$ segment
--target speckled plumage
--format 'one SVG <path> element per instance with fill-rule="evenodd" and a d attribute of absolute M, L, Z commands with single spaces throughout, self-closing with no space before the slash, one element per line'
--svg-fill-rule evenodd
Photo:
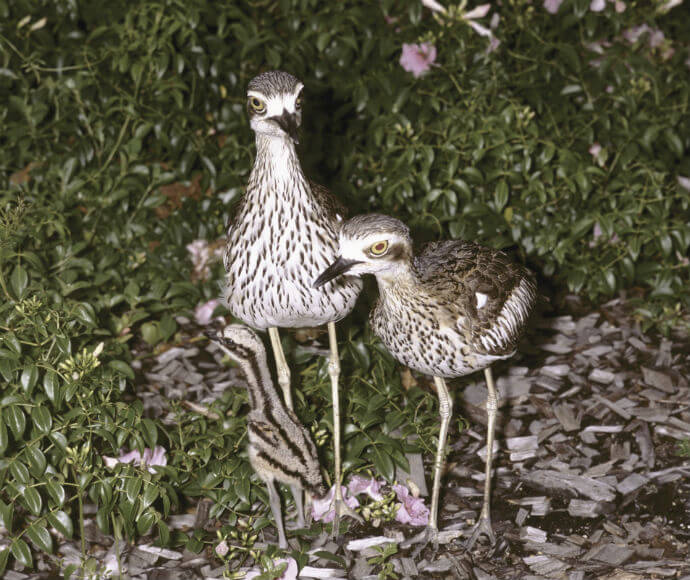
<path fill-rule="evenodd" d="M 536 302 L 537 292 L 533 275 L 525 268 L 513 262 L 502 252 L 465 241 L 447 241 L 428 244 L 415 258 L 408 227 L 390 216 L 372 214 L 353 218 L 342 225 L 339 240 L 339 257 L 315 281 L 317 288 L 341 274 L 360 275 L 368 273 L 376 276 L 379 288 L 379 299 L 370 316 L 371 328 L 395 358 L 411 368 L 434 377 L 439 400 L 440 430 L 436 456 L 429 524 L 425 531 L 401 544 L 438 542 L 438 512 L 441 474 L 453 403 L 444 380 L 484 369 L 487 382 L 487 449 L 484 501 L 480 518 L 467 544 L 470 548 L 482 533 L 496 543 L 490 519 L 490 490 L 492 453 L 498 397 L 490 368 L 492 362 L 512 356 Z"/>
<path fill-rule="evenodd" d="M 303 172 L 294 145 L 290 138 L 256 132 L 257 154 L 244 198 L 235 217 L 228 228 L 228 239 L 224 262 L 227 271 L 225 297 L 228 306 L 233 315 L 254 328 L 316 326 L 340 320 L 351 311 L 361 288 L 361 281 L 351 278 L 346 278 L 320 289 L 312 288 L 312 282 L 335 257 L 337 250 L 337 235 L 342 217 L 337 213 L 340 206 L 324 187 L 309 183 Z M 298 86 L 298 81 L 290 75 L 273 71 L 263 74 L 251 81 L 250 90 L 275 97 Z"/>
<path fill-rule="evenodd" d="M 403 273 L 393 280 L 379 280 L 380 297 L 370 316 L 373 330 L 392 354 L 405 365 L 429 375 L 450 378 L 461 376 L 486 367 L 496 360 L 512 356 L 536 300 L 536 289 L 531 272 L 513 262 L 502 252 L 463 241 L 446 241 L 428 244 Z M 486 297 L 480 308 L 478 294 Z"/>
<path fill-rule="evenodd" d="M 274 481 L 292 486 L 301 521 L 301 489 L 317 497 L 326 493 L 316 448 L 307 429 L 300 423 L 294 412 L 286 407 L 275 388 L 268 366 L 265 348 L 255 332 L 245 326 L 236 324 L 226 327 L 222 333 L 210 336 L 230 358 L 239 365 L 246 378 L 251 410 L 247 417 L 249 460 L 255 471 L 268 486 L 271 503 L 281 539 L 281 544 L 285 543 L 279 499 L 276 508 Z"/>

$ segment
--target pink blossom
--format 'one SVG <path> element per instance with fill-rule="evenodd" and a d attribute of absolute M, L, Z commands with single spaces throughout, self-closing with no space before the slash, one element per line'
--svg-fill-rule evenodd
<path fill-rule="evenodd" d="M 491 3 L 486 3 L 476 7 L 472 10 L 464 14 L 464 18 L 467 20 L 471 20 L 485 17 L 489 11 L 491 7 Z"/>
<path fill-rule="evenodd" d="M 595 142 L 589 147 L 588 151 L 592 156 L 596 161 L 602 149 L 601 145 L 597 142 Z"/>
<path fill-rule="evenodd" d="M 399 61 L 404 70 L 412 73 L 416 79 L 428 71 L 436 59 L 437 53 L 436 47 L 432 44 L 427 42 L 420 44 L 403 44 L 402 49 L 402 53 Z"/>
<path fill-rule="evenodd" d="M 320 499 L 314 499 L 312 503 L 312 516 L 315 521 L 322 521 L 325 523 L 329 523 L 333 521 L 335 517 L 335 510 L 332 506 L 335 490 L 335 484 L 324 497 Z M 357 508 L 360 504 L 356 497 L 352 496 L 348 496 L 346 486 L 341 486 L 342 495 L 346 505 L 352 509 Z"/>
<path fill-rule="evenodd" d="M 402 485 L 395 484 L 393 488 L 396 494 L 397 498 L 401 503 L 395 517 L 396 521 L 405 524 L 410 524 L 414 526 L 424 526 L 428 524 L 429 516 L 429 508 L 424 505 L 423 499 L 412 496 L 408 488 Z"/>
<path fill-rule="evenodd" d="M 215 551 L 218 556 L 222 558 L 223 557 L 229 552 L 229 547 L 226 541 L 224 540 L 218 544 L 215 548 Z"/>
<path fill-rule="evenodd" d="M 198 324 L 204 326 L 208 325 L 212 320 L 212 316 L 215 309 L 218 306 L 219 302 L 217 299 L 213 299 L 198 305 L 195 310 L 195 319 Z M 221 318 L 220 316 L 215 318 Z"/>
<path fill-rule="evenodd" d="M 591 0 L 590 5 L 590 10 L 594 12 L 600 12 L 604 10 L 606 6 L 606 0 Z"/>
<path fill-rule="evenodd" d="M 690 265 L 690 260 L 687 256 L 683 256 L 677 249 L 676 251 L 676 256 L 678 260 L 680 265 L 686 266 Z"/>
<path fill-rule="evenodd" d="M 421 0 L 422 4 L 434 12 L 445 13 L 446 10 L 444 6 L 439 3 L 435 0 Z"/>
<path fill-rule="evenodd" d="M 544 9 L 551 14 L 556 14 L 559 10 L 563 0 L 544 0 Z"/>
<path fill-rule="evenodd" d="M 286 559 L 276 559 L 273 563 L 275 567 L 287 562 L 287 566 L 283 573 L 277 580 L 297 580 L 299 571 L 297 563 L 294 559 L 290 557 Z M 251 580 L 259 576 L 263 573 L 259 571 L 250 571 L 245 575 L 245 580 Z"/>
<path fill-rule="evenodd" d="M 121 448 L 119 457 L 115 458 L 106 456 L 102 456 L 104 463 L 108 468 L 112 468 L 119 463 L 131 463 L 137 466 L 143 466 L 147 467 L 148 471 L 152 473 L 157 471 L 152 466 L 163 466 L 167 465 L 166 450 L 161 446 L 157 446 L 152 450 L 148 447 L 144 449 L 143 456 L 137 449 L 125 454 Z"/>
<path fill-rule="evenodd" d="M 372 499 L 376 501 L 383 499 L 383 496 L 380 492 L 380 488 L 383 483 L 382 481 L 378 481 L 373 478 L 365 478 L 361 476 L 355 475 L 350 478 L 348 485 L 348 490 L 350 494 L 354 496 L 365 493 Z"/>
<path fill-rule="evenodd" d="M 621 0 L 615 0 L 615 9 L 617 13 L 623 13 L 626 9 L 626 3 Z"/>

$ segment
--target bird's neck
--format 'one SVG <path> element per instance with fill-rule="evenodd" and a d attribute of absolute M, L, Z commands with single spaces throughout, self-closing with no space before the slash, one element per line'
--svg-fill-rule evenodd
<path fill-rule="evenodd" d="M 267 186 L 272 190 L 296 196 L 307 188 L 307 182 L 301 167 L 294 143 L 291 138 L 257 133 L 256 138 L 257 154 L 249 180 L 249 189 L 265 190 Z"/>
<path fill-rule="evenodd" d="M 390 291 L 404 291 L 415 287 L 417 279 L 415 270 L 407 259 L 403 259 L 391 264 L 390 268 L 375 273 L 376 280 L 383 294 Z"/>
<path fill-rule="evenodd" d="M 269 405 L 273 407 L 282 405 L 282 401 L 276 390 L 270 375 L 266 357 L 255 354 L 253 354 L 238 362 L 240 367 L 245 375 L 247 383 L 247 388 L 252 409 L 264 409 Z"/>

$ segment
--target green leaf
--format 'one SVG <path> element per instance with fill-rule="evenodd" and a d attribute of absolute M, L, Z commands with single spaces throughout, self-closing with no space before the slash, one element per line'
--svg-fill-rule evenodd
<path fill-rule="evenodd" d="M 28 568 L 32 568 L 33 564 L 31 553 L 30 549 L 26 542 L 21 539 L 17 539 L 13 541 L 11 548 L 11 552 L 15 559 L 23 565 Z"/>
<path fill-rule="evenodd" d="M 129 478 L 125 486 L 125 490 L 127 495 L 128 500 L 133 503 L 137 500 L 140 491 L 142 486 L 142 481 L 138 476 L 134 476 Z"/>
<path fill-rule="evenodd" d="M 142 324 L 141 329 L 142 339 L 150 345 L 154 345 L 161 341 L 161 336 L 157 322 L 149 322 Z"/>
<path fill-rule="evenodd" d="M 30 394 L 38 379 L 38 370 L 35 365 L 31 365 L 24 368 L 20 377 L 20 383 L 25 393 Z"/>
<path fill-rule="evenodd" d="M 40 495 L 36 489 L 32 487 L 27 486 L 24 490 L 23 495 L 26 505 L 26 506 L 32 514 L 36 516 L 40 515 L 42 507 L 42 500 Z"/>
<path fill-rule="evenodd" d="M 17 404 L 4 409 L 3 413 L 4 419 L 9 426 L 14 436 L 15 440 L 20 440 L 24 432 L 26 425 L 26 419 L 23 411 Z"/>
<path fill-rule="evenodd" d="M 37 522 L 35 522 L 27 528 L 26 533 L 27 536 L 36 547 L 45 552 L 51 553 L 53 548 L 52 539 L 48 530 Z"/>
<path fill-rule="evenodd" d="M 48 480 L 46 483 L 46 488 L 49 494 L 54 501 L 57 506 L 63 506 L 65 499 L 65 492 L 62 484 L 54 480 Z"/>
<path fill-rule="evenodd" d="M 10 547 L 0 550 L 0 577 L 3 577 L 7 564 L 8 559 L 10 552 Z"/>
<path fill-rule="evenodd" d="M 29 280 L 28 275 L 25 270 L 21 265 L 17 265 L 12 272 L 10 279 L 10 284 L 14 292 L 15 297 L 21 301 L 25 296 Z"/>
<path fill-rule="evenodd" d="M 4 420 L 0 419 L 0 456 L 4 455 L 4 453 L 8 446 L 8 434 L 6 426 Z"/>
<path fill-rule="evenodd" d="M 72 520 L 66 512 L 60 510 L 60 511 L 50 513 L 47 518 L 51 525 L 66 538 L 71 539 L 74 532 Z"/>
<path fill-rule="evenodd" d="M 43 378 L 43 387 L 46 394 L 48 398 L 51 402 L 55 403 L 58 396 L 58 380 L 55 372 L 48 370 L 45 374 Z"/>
<path fill-rule="evenodd" d="M 389 454 L 387 453 L 376 444 L 373 448 L 373 458 L 372 456 L 373 463 L 377 471 L 388 481 L 393 481 L 394 477 L 395 469 L 394 463 Z"/>
<path fill-rule="evenodd" d="M 159 489 L 157 485 L 148 482 L 144 484 L 144 492 L 141 501 L 142 508 L 146 508 L 150 506 L 153 502 L 158 497 L 159 493 Z"/>
<path fill-rule="evenodd" d="M 131 380 L 134 380 L 135 376 L 134 372 L 130 365 L 124 361 L 118 360 L 113 360 L 108 363 L 108 366 L 112 368 L 119 373 L 125 376 Z"/>
<path fill-rule="evenodd" d="M 509 197 L 509 190 L 508 185 L 505 180 L 501 180 L 496 187 L 495 198 L 496 203 L 498 212 L 504 208 L 508 201 Z"/>
<path fill-rule="evenodd" d="M 25 454 L 28 459 L 30 471 L 34 478 L 38 479 L 42 476 L 46 469 L 47 463 L 45 456 L 41 450 L 35 445 L 26 448 Z"/>
<path fill-rule="evenodd" d="M 31 480 L 29 471 L 27 467 L 19 460 L 15 459 L 10 465 L 9 469 L 16 482 L 23 484 L 29 484 Z"/>
<path fill-rule="evenodd" d="M 96 327 L 96 318 L 94 310 L 90 303 L 79 303 L 75 308 L 74 313 L 75 317 L 83 324 L 88 327 Z"/>
<path fill-rule="evenodd" d="M 145 418 L 141 420 L 140 426 L 145 441 L 149 447 L 153 450 L 157 443 L 157 439 L 158 435 L 156 427 L 154 422 L 150 419 Z"/>
<path fill-rule="evenodd" d="M 13 524 L 13 520 L 14 508 L 13 504 L 6 504 L 0 499 L 0 522 L 10 535 L 12 534 Z"/>
<path fill-rule="evenodd" d="M 155 522 L 156 518 L 155 513 L 149 509 L 140 516 L 137 520 L 137 531 L 142 535 L 146 534 L 151 528 Z"/>
<path fill-rule="evenodd" d="M 52 417 L 50 412 L 45 406 L 39 406 L 32 409 L 31 416 L 32 420 L 37 430 L 38 431 L 45 434 L 49 433 L 52 427 Z"/>

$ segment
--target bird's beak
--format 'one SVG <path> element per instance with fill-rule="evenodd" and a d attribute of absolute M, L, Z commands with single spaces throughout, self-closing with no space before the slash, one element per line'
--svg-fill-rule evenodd
<path fill-rule="evenodd" d="M 294 143 L 299 143 L 298 132 L 298 125 L 296 115 L 289 113 L 285 108 L 280 116 L 275 116 L 271 118 L 284 132 L 290 136 Z"/>
<path fill-rule="evenodd" d="M 361 263 L 361 261 L 344 259 L 341 255 L 313 282 L 313 288 L 320 288 L 328 282 L 350 270 L 354 265 Z"/>

